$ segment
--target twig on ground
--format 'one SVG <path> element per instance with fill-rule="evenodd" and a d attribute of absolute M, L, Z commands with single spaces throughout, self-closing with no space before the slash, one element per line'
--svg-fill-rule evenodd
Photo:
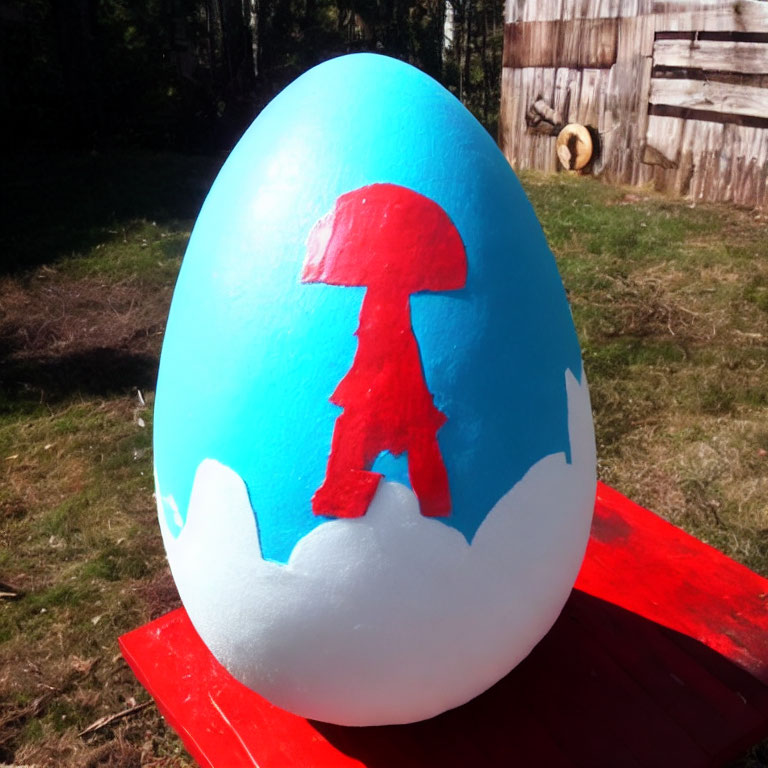
<path fill-rule="evenodd" d="M 72 671 L 61 685 L 56 687 L 45 684 L 40 685 L 47 690 L 27 705 L 11 708 L 0 714 L 0 747 L 15 738 L 14 729 L 9 727 L 18 725 L 42 715 L 50 701 L 69 690 L 74 684 L 87 678 L 99 662 L 99 657 L 89 660 L 82 660 L 76 659 Z"/>
<path fill-rule="evenodd" d="M 34 718 L 41 714 L 47 704 L 59 691 L 56 688 L 45 693 L 33 700 L 30 704 L 10 710 L 0 718 L 0 748 L 15 737 L 14 729 L 9 727 L 10 726 L 25 722 L 30 718 Z"/>
<path fill-rule="evenodd" d="M 82 736 L 96 731 L 118 720 L 136 713 L 150 706 L 153 702 L 150 700 L 128 708 L 116 713 L 102 717 L 92 723 L 77 735 Z"/>
<path fill-rule="evenodd" d="M 0 599 L 9 600 L 17 599 L 23 597 L 23 592 L 19 589 L 8 584 L 0 582 Z"/>

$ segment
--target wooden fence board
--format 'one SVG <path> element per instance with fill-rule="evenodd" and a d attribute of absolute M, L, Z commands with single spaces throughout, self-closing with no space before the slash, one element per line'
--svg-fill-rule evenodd
<path fill-rule="evenodd" d="M 617 63 L 611 70 L 606 85 L 605 111 L 609 114 L 603 119 L 606 132 L 601 135 L 603 144 L 601 157 L 594 167 L 595 172 L 610 181 L 625 184 L 642 183 L 652 178 L 652 171 L 640 163 L 641 147 L 645 140 L 648 101 L 646 85 L 650 80 L 654 32 L 654 16 L 642 15 L 631 18 L 620 18 L 619 23 L 617 54 Z"/>
<path fill-rule="evenodd" d="M 653 51 L 654 66 L 662 66 L 701 69 L 712 71 L 752 74 L 768 74 L 768 43 L 749 43 L 699 40 L 695 41 L 677 40 L 656 40 Z"/>
<path fill-rule="evenodd" d="M 768 27 L 768 3 L 763 0 L 737 0 L 739 1 L 709 6 L 703 3 L 660 3 L 654 6 L 654 14 L 657 18 L 657 30 L 662 31 L 732 31 L 736 32 L 765 31 Z M 698 6 L 698 10 L 689 10 L 693 5 Z"/>
<path fill-rule="evenodd" d="M 695 109 L 731 115 L 744 115 L 756 117 L 768 116 L 768 89 L 751 86 L 739 85 L 702 80 L 673 79 L 655 78 L 651 80 L 650 103 Z"/>
<path fill-rule="evenodd" d="M 605 104 L 608 77 L 608 73 L 604 70 L 596 69 L 583 69 L 580 93 L 576 122 L 591 126 L 597 126 L 599 121 L 599 115 Z"/>
<path fill-rule="evenodd" d="M 679 118 L 651 115 L 648 120 L 648 125 L 646 137 L 646 148 L 643 161 L 648 164 L 655 165 L 668 170 L 679 168 L 679 155 L 685 121 Z"/>
<path fill-rule="evenodd" d="M 581 19 L 570 21 L 543 21 L 519 22 L 505 25 L 503 66 L 516 68 L 533 67 L 610 67 L 616 61 L 616 54 L 618 23 L 616 19 Z"/>
<path fill-rule="evenodd" d="M 561 20 L 633 17 L 644 14 L 651 14 L 654 0 L 505 0 L 505 22 Z"/>
<path fill-rule="evenodd" d="M 721 192 L 721 199 L 731 201 L 740 205 L 763 205 L 768 203 L 768 188 L 765 183 L 768 176 L 768 130 L 735 125 L 724 125 L 722 153 L 728 160 L 725 177 L 726 182 Z M 704 195 L 709 200 L 709 195 Z"/>
<path fill-rule="evenodd" d="M 528 94 L 525 104 L 525 108 L 541 94 L 547 102 L 551 104 L 554 98 L 556 77 L 556 68 L 528 68 L 523 70 L 526 74 L 527 80 L 524 80 L 524 93 Z M 555 147 L 556 137 L 544 135 L 535 137 L 539 140 L 526 142 L 528 146 L 529 167 L 539 168 L 547 172 L 553 172 L 557 170 L 556 152 Z"/>
<path fill-rule="evenodd" d="M 520 68 L 534 66 L 549 66 L 553 62 L 557 52 L 554 48 L 556 37 L 555 30 L 558 22 L 542 21 L 522 22 L 510 24 L 505 24 L 504 31 L 503 60 L 503 67 Z"/>
<path fill-rule="evenodd" d="M 687 120 L 683 140 L 683 168 L 689 161 L 692 167 L 690 187 L 683 191 L 696 201 L 706 198 L 717 200 L 722 198 L 722 187 L 723 175 L 721 171 L 721 154 L 718 150 L 723 146 L 724 125 L 716 123 Z"/>
<path fill-rule="evenodd" d="M 515 85 L 519 71 L 504 67 L 501 74 L 501 100 L 498 131 L 498 141 L 500 149 L 514 167 L 516 166 L 514 150 L 512 143 L 512 127 L 514 123 L 513 115 L 518 101 L 518 91 Z"/>
<path fill-rule="evenodd" d="M 564 68 L 557 71 L 558 79 L 558 83 L 562 83 L 562 89 L 556 89 L 555 98 L 556 108 L 562 116 L 565 123 L 577 122 L 580 99 L 581 98 L 582 78 L 583 73 L 580 69 Z"/>
<path fill-rule="evenodd" d="M 766 183 L 768 176 L 768 130 L 729 124 L 721 124 L 653 115 L 649 118 L 646 149 L 642 159 L 653 168 L 655 187 L 660 190 L 689 196 L 695 200 L 731 202 L 741 205 L 761 206 L 768 202 Z"/>

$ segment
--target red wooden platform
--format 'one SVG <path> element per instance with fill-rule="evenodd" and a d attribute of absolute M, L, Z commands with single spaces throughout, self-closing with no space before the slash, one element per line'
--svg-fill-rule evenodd
<path fill-rule="evenodd" d="M 302 719 L 275 707 L 234 680 L 209 654 L 182 608 L 119 638 L 124 657 L 201 766 L 280 768 L 361 768 L 504 766 L 664 767 L 722 766 L 768 734 L 768 581 L 643 509 L 605 485 L 599 485 L 590 544 L 578 582 L 558 622 L 527 659 L 495 687 L 472 702 L 429 721 L 405 726 L 347 728 Z"/>

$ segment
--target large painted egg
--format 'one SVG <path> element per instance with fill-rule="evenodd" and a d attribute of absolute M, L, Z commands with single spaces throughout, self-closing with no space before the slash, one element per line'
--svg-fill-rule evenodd
<path fill-rule="evenodd" d="M 215 657 L 238 679 L 277 705 L 309 718 L 351 725 L 399 723 L 424 719 L 465 702 L 494 684 L 528 654 L 558 616 L 576 577 L 588 538 L 595 488 L 594 435 L 580 352 L 564 290 L 537 219 L 511 169 L 487 133 L 454 97 L 423 73 L 394 59 L 364 54 L 329 60 L 295 81 L 260 114 L 225 161 L 197 220 L 176 286 L 162 352 L 155 411 L 156 490 L 161 528 L 175 581 L 192 622 Z"/>

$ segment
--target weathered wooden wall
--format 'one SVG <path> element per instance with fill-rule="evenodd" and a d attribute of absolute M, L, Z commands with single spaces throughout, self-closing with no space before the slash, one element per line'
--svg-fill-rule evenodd
<path fill-rule="evenodd" d="M 527 126 L 526 115 L 538 98 L 551 106 L 564 123 L 578 122 L 592 128 L 599 137 L 600 151 L 589 171 L 612 182 L 639 185 L 653 181 L 658 189 L 689 196 L 696 200 L 726 200 L 745 205 L 768 208 L 768 2 L 761 0 L 690 0 L 679 2 L 655 2 L 651 0 L 506 0 L 500 131 L 500 145 L 514 167 L 557 171 L 556 137 Z"/>

